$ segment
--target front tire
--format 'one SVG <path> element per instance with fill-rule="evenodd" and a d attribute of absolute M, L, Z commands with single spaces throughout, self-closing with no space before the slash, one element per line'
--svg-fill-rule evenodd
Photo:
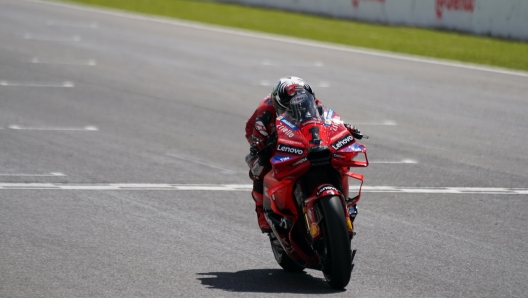
<path fill-rule="evenodd" d="M 322 230 L 325 246 L 324 250 L 323 271 L 326 280 L 332 288 L 338 289 L 342 289 L 347 286 L 350 280 L 352 268 L 350 241 L 345 219 L 345 213 L 341 199 L 337 196 L 321 198 L 318 205 L 320 205 L 323 219 L 322 222 Z"/>

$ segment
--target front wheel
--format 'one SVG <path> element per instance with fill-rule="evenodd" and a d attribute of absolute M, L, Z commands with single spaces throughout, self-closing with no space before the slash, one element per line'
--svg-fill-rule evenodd
<path fill-rule="evenodd" d="M 345 217 L 345 213 L 342 201 L 338 196 L 321 198 L 319 202 L 323 219 L 321 223 L 324 243 L 323 273 L 326 280 L 332 288 L 341 289 L 345 287 L 349 283 L 351 275 L 352 267 L 350 243 Z"/>

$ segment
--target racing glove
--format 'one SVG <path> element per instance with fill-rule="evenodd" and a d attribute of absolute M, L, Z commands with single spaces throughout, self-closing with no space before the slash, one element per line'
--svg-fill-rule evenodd
<path fill-rule="evenodd" d="M 250 148 L 250 153 L 252 156 L 256 156 L 258 152 L 262 150 L 266 145 L 266 143 L 264 140 L 255 138 Z"/>

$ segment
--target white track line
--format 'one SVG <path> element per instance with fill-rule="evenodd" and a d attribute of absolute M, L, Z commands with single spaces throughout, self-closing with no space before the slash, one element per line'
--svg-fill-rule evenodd
<path fill-rule="evenodd" d="M 45 83 L 25 82 L 21 82 L 3 81 L 4 80 L 0 81 L 0 86 L 13 87 L 29 87 L 60 88 L 73 88 L 74 84 L 73 83 L 68 81 L 61 83 Z"/>
<path fill-rule="evenodd" d="M 0 176 L 19 177 L 62 177 L 66 176 L 65 174 L 58 172 L 52 172 L 48 174 L 26 174 L 20 173 L 22 174 L 12 173 L 0 173 Z"/>
<path fill-rule="evenodd" d="M 43 36 L 39 36 L 29 33 L 25 33 L 27 34 L 24 34 L 23 38 L 27 40 L 44 41 L 63 42 L 77 42 L 81 41 L 81 37 L 80 36 L 66 37 L 57 37 Z"/>
<path fill-rule="evenodd" d="M 46 22 L 46 25 L 52 27 L 60 27 L 81 28 L 90 28 L 95 29 L 99 28 L 99 26 L 97 22 L 82 23 L 78 22 L 59 21 L 55 20 L 50 20 Z"/>
<path fill-rule="evenodd" d="M 252 184 L 149 184 L 127 183 L 105 184 L 86 184 L 64 183 L 0 183 L 0 190 L 40 190 L 44 189 L 55 190 L 148 190 L 192 191 L 245 191 L 249 192 L 252 188 Z M 508 195 L 512 194 L 521 195 L 528 195 L 528 188 L 495 188 L 491 187 L 487 188 L 479 187 L 422 187 L 424 188 L 410 187 L 378 186 L 363 186 L 362 191 L 366 193 L 407 193 L 430 194 L 497 194 Z M 351 192 L 358 189 L 354 187 L 350 187 Z"/>
<path fill-rule="evenodd" d="M 330 84 L 328 82 L 324 82 L 324 81 L 314 85 L 314 86 L 318 88 L 326 88 L 330 87 Z M 269 87 L 276 83 L 274 81 L 273 83 L 265 80 L 262 81 L 258 84 L 262 86 Z"/>
<path fill-rule="evenodd" d="M 80 128 L 64 127 L 24 127 L 17 125 L 9 125 L 8 127 L 9 129 L 18 130 L 27 130 L 48 131 L 96 131 L 100 130 L 97 127 L 93 126 L 88 126 Z"/>
<path fill-rule="evenodd" d="M 96 66 L 97 64 L 96 60 L 92 59 L 84 61 L 56 61 L 44 60 L 40 58 L 36 57 L 33 57 L 30 62 L 36 64 L 51 64 L 70 65 L 91 66 Z"/>
<path fill-rule="evenodd" d="M 320 42 L 297 38 L 288 37 L 277 35 L 255 32 L 247 30 L 224 27 L 174 19 L 137 14 L 116 10 L 118 9 L 104 9 L 79 5 L 61 3 L 36 0 L 24 0 L 30 2 L 69 8 L 77 10 L 102 14 L 125 18 L 166 24 L 215 32 L 234 35 L 282 42 L 292 44 L 308 46 L 330 50 L 340 51 L 372 56 L 423 63 L 437 65 L 468 69 L 479 71 L 491 72 L 501 74 L 528 77 L 528 72 L 511 70 L 504 68 L 457 62 L 446 60 L 436 59 L 410 55 L 406 54 L 402 54 L 349 46 Z"/>
<path fill-rule="evenodd" d="M 261 63 L 261 64 L 265 66 L 282 67 L 323 67 L 324 65 L 322 62 L 318 61 L 317 61 L 313 63 L 293 63 L 295 64 L 287 63 L 271 62 L 267 60 L 266 60 Z"/>

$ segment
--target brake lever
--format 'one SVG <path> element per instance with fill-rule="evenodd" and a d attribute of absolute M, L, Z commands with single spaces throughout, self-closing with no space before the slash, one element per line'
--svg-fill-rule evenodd
<path fill-rule="evenodd" d="M 362 133 L 352 133 L 352 136 L 357 139 L 359 140 L 364 139 L 369 139 L 369 136 L 361 134 Z"/>

